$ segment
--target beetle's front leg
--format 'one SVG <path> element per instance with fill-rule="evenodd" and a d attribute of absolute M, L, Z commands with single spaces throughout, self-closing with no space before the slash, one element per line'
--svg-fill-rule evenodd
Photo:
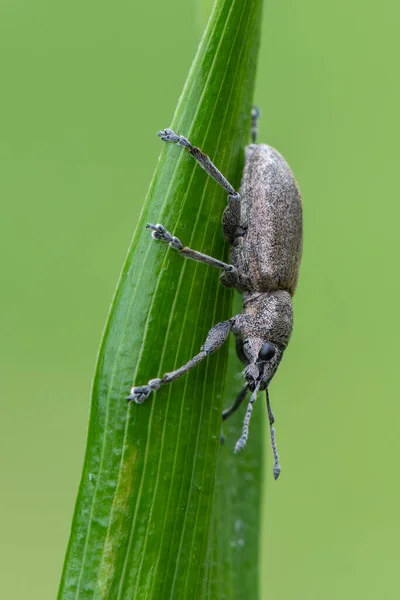
<path fill-rule="evenodd" d="M 195 356 L 184 365 L 172 372 L 165 374 L 163 378 L 155 379 L 150 380 L 147 385 L 136 387 L 132 387 L 130 395 L 127 398 L 128 401 L 133 401 L 139 404 L 143 403 L 146 399 L 153 391 L 157 391 L 162 385 L 170 383 L 174 381 L 185 374 L 205 358 L 212 353 L 221 347 L 226 340 L 235 323 L 235 317 L 226 321 L 219 323 L 212 327 L 208 334 L 205 342 L 201 348 L 200 353 Z"/>
<path fill-rule="evenodd" d="M 147 228 L 152 230 L 152 235 L 154 239 L 169 243 L 171 247 L 175 249 L 184 257 L 215 267 L 224 271 L 224 279 L 230 283 L 226 287 L 235 287 L 238 280 L 237 270 L 235 266 L 223 262 L 210 256 L 183 246 L 180 240 L 167 231 L 162 225 L 158 224 L 157 225 L 147 224 Z"/>

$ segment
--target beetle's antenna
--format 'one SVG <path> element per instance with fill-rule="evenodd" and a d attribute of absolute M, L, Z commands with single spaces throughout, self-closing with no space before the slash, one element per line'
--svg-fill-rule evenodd
<path fill-rule="evenodd" d="M 252 394 L 249 402 L 247 408 L 243 423 L 242 434 L 236 444 L 235 449 L 235 453 L 236 453 L 243 449 L 246 444 L 248 437 L 249 429 L 249 425 L 254 403 L 256 399 L 258 390 L 259 388 L 259 384 L 255 389 Z"/>
<path fill-rule="evenodd" d="M 274 459 L 273 475 L 275 480 L 279 477 L 281 469 L 279 460 L 279 456 L 277 451 L 275 435 L 275 430 L 273 426 L 274 422 L 274 417 L 270 405 L 268 389 L 266 391 L 266 398 L 268 414 L 269 421 L 270 427 L 270 432 L 271 442 Z"/>

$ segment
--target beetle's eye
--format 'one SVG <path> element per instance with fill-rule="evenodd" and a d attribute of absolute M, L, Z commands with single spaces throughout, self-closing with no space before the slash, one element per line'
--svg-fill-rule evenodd
<path fill-rule="evenodd" d="M 259 352 L 259 359 L 263 361 L 268 361 L 272 359 L 274 357 L 275 353 L 275 346 L 268 342 L 267 342 L 262 345 L 262 346 Z"/>

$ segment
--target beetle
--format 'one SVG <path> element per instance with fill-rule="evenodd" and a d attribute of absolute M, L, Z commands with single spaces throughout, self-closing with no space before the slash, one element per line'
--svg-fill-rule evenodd
<path fill-rule="evenodd" d="M 268 145 L 256 143 L 259 110 L 253 107 L 251 131 L 252 143 L 246 147 L 244 170 L 240 188 L 237 192 L 205 153 L 190 143 L 188 139 L 167 128 L 157 133 L 163 142 L 177 144 L 187 150 L 197 162 L 228 194 L 228 203 L 222 219 L 224 237 L 231 246 L 229 264 L 187 247 L 160 224 L 146 224 L 154 239 L 167 243 L 184 257 L 221 269 L 221 283 L 227 287 L 233 287 L 243 294 L 243 307 L 241 313 L 212 327 L 200 352 L 180 368 L 159 378 L 150 380 L 145 386 L 132 387 L 128 400 L 141 404 L 152 392 L 184 375 L 202 360 L 222 346 L 231 331 L 236 337 L 237 354 L 245 366 L 244 372 L 245 384 L 232 406 L 221 414 L 224 421 L 239 408 L 249 390 L 251 395 L 244 418 L 242 433 L 235 447 L 235 452 L 240 451 L 247 442 L 251 415 L 258 392 L 265 390 L 274 462 L 273 473 L 276 480 L 281 471 L 275 438 L 274 419 L 269 400 L 268 387 L 279 365 L 292 333 L 293 323 L 292 297 L 296 289 L 302 252 L 302 207 L 300 191 L 288 164 L 278 152 Z"/>

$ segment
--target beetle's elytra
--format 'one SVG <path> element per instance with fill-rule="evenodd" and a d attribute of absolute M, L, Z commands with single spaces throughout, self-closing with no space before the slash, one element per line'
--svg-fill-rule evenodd
<path fill-rule="evenodd" d="M 266 395 L 274 460 L 274 478 L 279 477 L 280 467 L 275 441 L 274 419 L 269 402 L 268 386 L 279 365 L 290 338 L 293 324 L 292 297 L 296 288 L 302 249 L 302 209 L 300 192 L 294 177 L 287 163 L 279 153 L 268 145 L 256 144 L 258 109 L 252 109 L 252 144 L 246 147 L 244 172 L 240 189 L 236 191 L 205 154 L 186 139 L 167 128 L 157 134 L 164 142 L 176 143 L 186 149 L 200 165 L 228 193 L 228 204 L 223 215 L 223 231 L 226 239 L 231 245 L 231 265 L 186 247 L 161 225 L 147 224 L 154 238 L 168 243 L 183 256 L 222 269 L 221 282 L 227 287 L 234 287 L 243 294 L 243 311 L 226 321 L 216 324 L 209 332 L 206 340 L 199 353 L 180 368 L 157 379 L 150 380 L 147 385 L 132 388 L 128 399 L 140 404 L 154 391 L 182 376 L 207 356 L 222 346 L 231 331 L 235 334 L 238 355 L 245 365 L 244 375 L 246 383 L 231 407 L 223 412 L 223 419 L 227 418 L 241 405 L 249 389 L 251 396 L 244 419 L 242 434 L 235 447 L 236 452 L 242 449 L 246 444 L 251 413 L 258 392 L 266 389 Z"/>

